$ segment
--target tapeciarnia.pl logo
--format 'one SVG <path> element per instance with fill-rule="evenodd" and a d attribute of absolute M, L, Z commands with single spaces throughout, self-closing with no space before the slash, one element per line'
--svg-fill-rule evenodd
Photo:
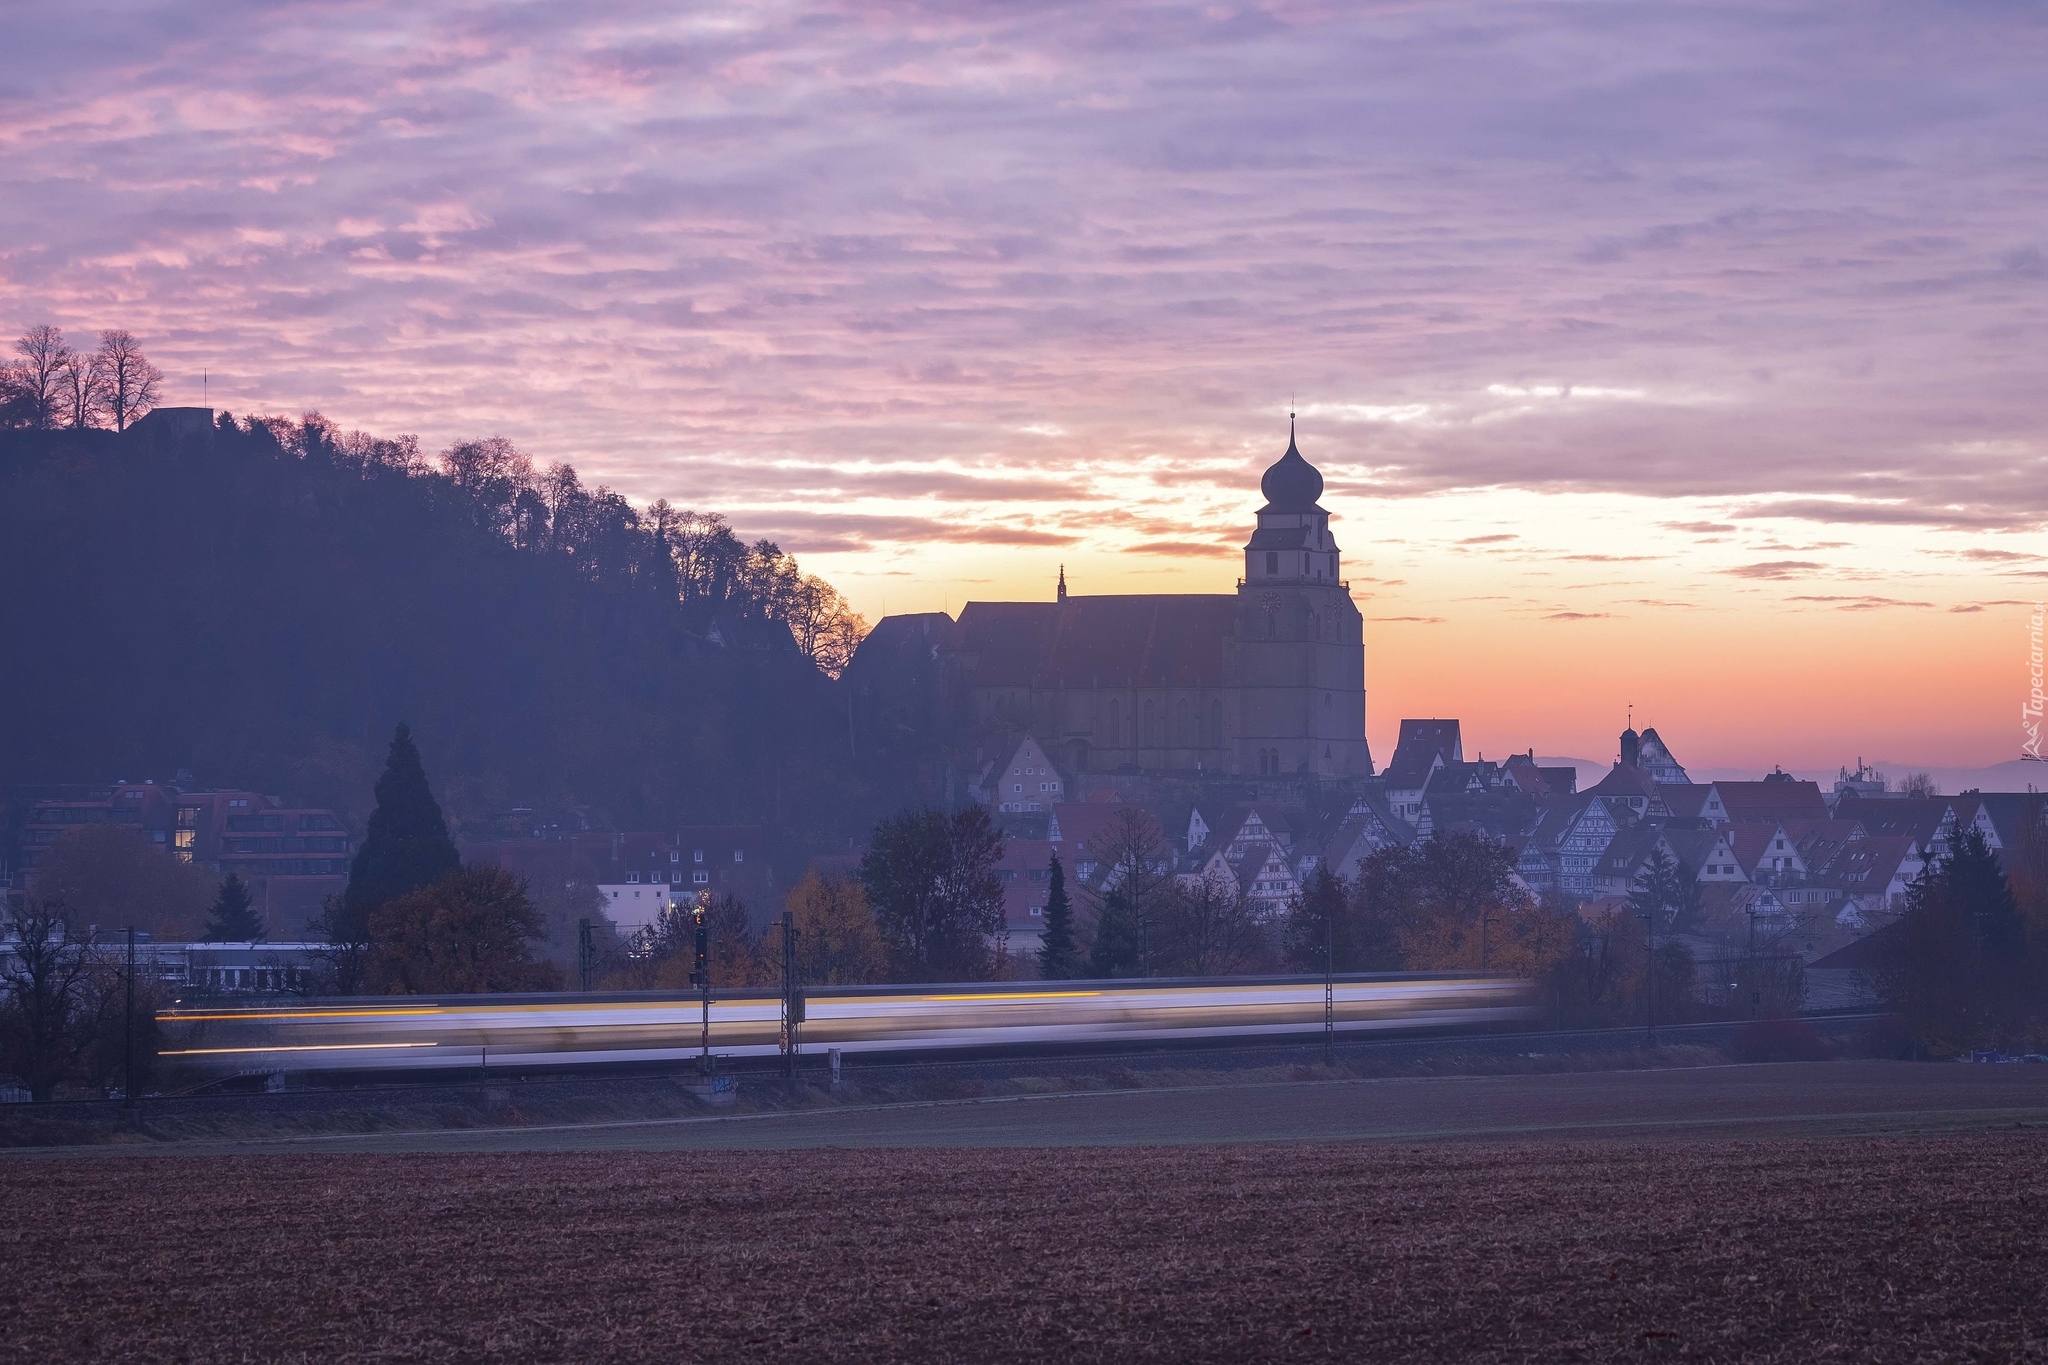
<path fill-rule="evenodd" d="M 2044 617 L 2048 617 L 2048 606 L 2036 601 L 2029 622 L 2029 655 L 2030 691 L 2022 710 L 2022 726 L 2027 738 L 2022 748 L 2022 758 L 2042 761 L 2041 745 L 2044 708 L 2044 669 L 2043 636 Z"/>

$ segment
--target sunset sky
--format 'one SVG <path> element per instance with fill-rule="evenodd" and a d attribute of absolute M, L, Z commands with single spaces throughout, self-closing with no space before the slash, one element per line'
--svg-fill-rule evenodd
<path fill-rule="evenodd" d="M 635 497 L 724 512 L 742 534 L 775 537 L 869 616 L 1050 593 L 1062 562 L 1076 592 L 1232 590 L 1262 468 L 1283 451 L 1292 403 L 1367 622 L 1369 738 L 1384 762 L 1400 715 L 1460 715 L 1468 750 L 1610 757 L 1629 703 L 1696 766 L 1819 768 L 1866 758 L 1973 766 L 2018 757 L 2031 609 L 2048 565 L 2048 9 L 2026 3 L 769 5 L 614 3 L 91 3 L 9 7 L 0 76 L 0 327 L 130 328 L 169 377 L 166 401 L 269 414 L 318 409 L 344 426 L 446 443 L 494 432 Z"/>

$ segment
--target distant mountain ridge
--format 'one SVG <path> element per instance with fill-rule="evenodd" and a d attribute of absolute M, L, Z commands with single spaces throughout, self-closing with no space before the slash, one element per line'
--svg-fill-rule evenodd
<path fill-rule="evenodd" d="M 2048 790 L 2048 764 L 2022 760 L 2010 760 L 1986 767 L 1962 767 L 1880 761 L 1869 765 L 1896 785 L 1909 774 L 1929 773 L 1944 794 L 1955 794 L 1966 790 L 2022 792 L 2032 789 Z M 1687 775 L 1696 783 L 1723 781 L 1757 781 L 1766 775 L 1770 769 L 1723 766 L 1686 765 Z M 1613 764 L 1571 757 L 1538 757 L 1537 763 L 1548 766 L 1572 766 L 1577 769 L 1582 790 L 1609 772 Z M 1795 777 L 1819 783 L 1823 790 L 1832 790 L 1842 766 L 1854 767 L 1854 762 L 1829 768 L 1789 767 L 1783 770 Z"/>

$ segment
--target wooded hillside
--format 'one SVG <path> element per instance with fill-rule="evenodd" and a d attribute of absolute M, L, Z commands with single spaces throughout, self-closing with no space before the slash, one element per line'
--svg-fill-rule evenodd
<path fill-rule="evenodd" d="M 431 462 L 411 442 L 341 432 L 316 415 L 178 427 L 172 410 L 121 433 L 91 430 L 0 432 L 0 633 L 0 786 L 193 773 L 205 783 L 246 785 L 333 807 L 358 828 L 393 724 L 411 722 L 458 830 L 481 833 L 495 810 L 587 806 L 623 828 L 749 820 L 826 836 L 863 832 L 894 794 L 875 791 L 853 765 L 835 675 L 863 630 L 837 594 L 767 542 L 744 545 L 719 518 L 657 504 L 642 510 L 560 465 L 540 471 L 502 439 L 459 444 Z"/>

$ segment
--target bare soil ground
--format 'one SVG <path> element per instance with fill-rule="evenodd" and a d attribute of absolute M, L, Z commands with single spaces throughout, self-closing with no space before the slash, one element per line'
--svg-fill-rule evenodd
<path fill-rule="evenodd" d="M 753 1113 L 715 1113 L 693 1103 L 652 1116 L 590 1102 L 546 1104 L 552 1087 L 505 1087 L 495 1110 L 345 1109 L 295 1119 L 288 1113 L 252 1121 L 229 1110 L 178 1124 L 143 1118 L 147 1140 L 67 1148 L 109 1157 L 135 1151 L 200 1155 L 298 1151 L 375 1153 L 989 1146 L 1165 1145 L 1295 1141 L 1511 1140 L 1562 1137 L 1904 1135 L 2023 1125 L 2048 1128 L 2048 1066 L 1991 1066 L 1866 1060 L 1483 1076 L 1354 1078 L 1337 1069 L 1298 1066 L 1283 1078 L 1261 1071 L 1197 1076 L 1176 1086 L 1169 1071 L 1133 1077 L 1130 1089 L 1109 1089 L 1114 1078 L 1092 1077 L 1096 1089 L 1058 1090 L 1058 1078 L 1036 1078 L 940 1101 L 893 1097 L 879 1104 L 799 1086 Z M 15 1154 L 34 1155 L 35 1128 L 23 1127 Z M 45 1156 L 67 1140 L 43 1138 Z"/>
<path fill-rule="evenodd" d="M 57 1160 L 1 1163 L 0 1358 L 25 1361 L 1250 1360 L 2048 1360 L 2048 1139 L 2034 1132 L 1920 1138 L 903 1150 Z"/>
<path fill-rule="evenodd" d="M 1507 1050 L 1495 1039 L 1449 1039 L 1359 1046 L 1327 1065 L 1313 1046 L 1245 1054 L 1157 1053 L 1118 1057 L 849 1067 L 842 1086 L 833 1089 L 816 1066 L 793 1085 L 765 1070 L 738 1074 L 736 1103 L 715 1107 L 689 1092 L 694 1071 L 678 1075 L 544 1076 L 427 1084 L 146 1099 L 138 1112 L 125 1112 L 117 1102 L 0 1106 L 0 1148 L 146 1144 L 411 1132 L 633 1122 L 1061 1094 L 1447 1075 L 1553 1075 L 1602 1070 L 1718 1066 L 1731 1060 L 1723 1048 L 1678 1042 L 1662 1046 L 1528 1052 Z"/>

